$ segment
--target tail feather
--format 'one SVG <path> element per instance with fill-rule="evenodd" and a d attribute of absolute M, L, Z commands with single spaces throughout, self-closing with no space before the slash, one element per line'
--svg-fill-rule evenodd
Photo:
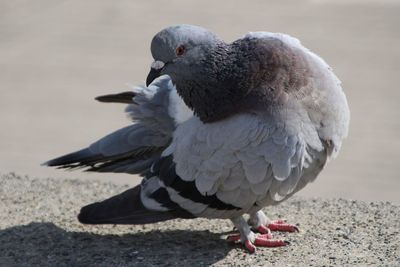
<path fill-rule="evenodd" d="M 42 164 L 43 165 L 52 167 L 57 166 L 61 168 L 66 167 L 64 168 L 69 168 L 78 167 L 78 165 L 88 165 L 92 163 L 95 163 L 103 158 L 103 156 L 99 154 L 94 154 L 87 148 L 78 151 L 67 154 L 54 159 L 48 161 Z"/>
<path fill-rule="evenodd" d="M 134 150 L 122 153 L 116 153 L 113 155 L 105 155 L 93 152 L 88 148 L 83 149 L 75 152 L 70 153 L 43 163 L 42 166 L 56 167 L 59 169 L 76 169 L 83 168 L 87 171 L 98 172 L 120 172 L 133 173 L 135 174 L 140 173 L 150 167 L 154 160 L 152 156 L 160 154 L 163 148 L 157 147 L 140 147 Z"/>
<path fill-rule="evenodd" d="M 185 216 L 177 212 L 171 211 L 155 211 L 149 210 L 145 207 L 143 205 L 140 198 L 140 185 L 135 187 L 115 196 L 100 202 L 93 203 L 82 208 L 78 216 L 78 220 L 82 223 L 87 224 L 143 224 L 159 222 Z"/>
<path fill-rule="evenodd" d="M 118 103 L 131 104 L 135 104 L 134 100 L 132 99 L 137 95 L 133 92 L 129 91 L 127 92 L 123 92 L 121 93 L 104 95 L 96 97 L 95 99 L 100 102 L 111 103 Z"/>

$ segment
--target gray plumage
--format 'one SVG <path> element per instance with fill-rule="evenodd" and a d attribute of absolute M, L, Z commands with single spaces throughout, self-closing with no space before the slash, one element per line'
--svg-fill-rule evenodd
<path fill-rule="evenodd" d="M 126 110 L 134 120 L 134 124 L 104 137 L 84 150 L 47 162 L 51 166 L 78 167 L 84 166 L 93 171 L 140 173 L 145 177 L 139 189 L 141 202 L 148 210 L 162 212 L 174 212 L 175 217 L 189 217 L 230 218 L 242 233 L 242 240 L 254 241 L 254 237 L 240 217 L 248 212 L 254 225 L 265 224 L 265 215 L 259 215 L 263 207 L 276 204 L 286 199 L 314 180 L 329 160 L 336 156 L 348 131 L 349 113 L 347 102 L 339 81 L 330 68 L 322 59 L 302 46 L 298 40 L 287 35 L 263 32 L 251 33 L 229 44 L 203 28 L 187 25 L 178 25 L 164 29 L 153 38 L 151 49 L 155 61 L 148 82 L 161 75 L 166 75 L 156 80 L 148 87 L 141 87 L 135 90 L 132 102 Z M 126 103 L 125 94 L 102 98 L 106 102 L 114 101 Z M 172 216 L 160 216 L 159 220 L 170 219 Z M 132 220 L 127 223 L 139 223 Z"/>

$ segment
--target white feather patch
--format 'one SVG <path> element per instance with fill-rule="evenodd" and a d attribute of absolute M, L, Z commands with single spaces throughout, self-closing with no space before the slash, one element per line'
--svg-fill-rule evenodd
<path fill-rule="evenodd" d="M 147 209 L 161 211 L 168 211 L 169 209 L 163 206 L 162 205 L 162 204 L 158 202 L 149 196 L 161 187 L 158 177 L 155 176 L 143 181 L 141 187 L 140 197 L 143 204 Z"/>
<path fill-rule="evenodd" d="M 174 120 L 177 125 L 182 123 L 189 119 L 189 118 L 193 117 L 193 111 L 185 104 L 183 100 L 178 94 L 176 88 L 172 83 L 172 81 L 170 81 L 168 86 L 172 88 L 169 95 L 169 101 L 170 101 L 168 109 L 169 114 Z"/>
<path fill-rule="evenodd" d="M 182 197 L 179 193 L 172 188 L 168 187 L 166 187 L 167 190 L 172 201 L 176 203 L 181 207 L 186 210 L 195 215 L 198 215 L 202 213 L 207 207 L 205 204 L 192 201 L 192 200 Z"/>

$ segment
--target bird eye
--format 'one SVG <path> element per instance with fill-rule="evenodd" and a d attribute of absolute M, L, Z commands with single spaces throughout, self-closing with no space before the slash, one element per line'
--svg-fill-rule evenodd
<path fill-rule="evenodd" d="M 185 47 L 182 45 L 181 45 L 177 47 L 175 53 L 176 51 L 176 55 L 179 56 L 183 55 L 183 54 L 185 51 Z"/>

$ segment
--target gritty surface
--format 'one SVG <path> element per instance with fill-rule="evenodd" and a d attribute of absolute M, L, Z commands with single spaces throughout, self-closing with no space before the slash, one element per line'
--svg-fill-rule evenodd
<path fill-rule="evenodd" d="M 278 206 L 264 209 L 271 218 L 285 217 L 289 222 L 297 222 L 301 230 L 299 233 L 275 233 L 276 237 L 283 238 L 291 242 L 290 246 L 277 248 L 259 248 L 255 254 L 251 255 L 245 252 L 240 246 L 228 244 L 225 239 L 228 233 L 232 231 L 232 224 L 227 220 L 176 220 L 148 225 L 128 226 L 109 225 L 103 226 L 89 226 L 81 224 L 75 219 L 80 207 L 93 201 L 98 201 L 127 189 L 127 186 L 91 181 L 73 180 L 35 179 L 8 174 L 0 177 L 0 266 L 210 266 L 368 266 L 400 266 L 400 207 L 387 202 L 373 202 L 369 203 L 339 199 L 333 200 L 294 198 Z"/>

